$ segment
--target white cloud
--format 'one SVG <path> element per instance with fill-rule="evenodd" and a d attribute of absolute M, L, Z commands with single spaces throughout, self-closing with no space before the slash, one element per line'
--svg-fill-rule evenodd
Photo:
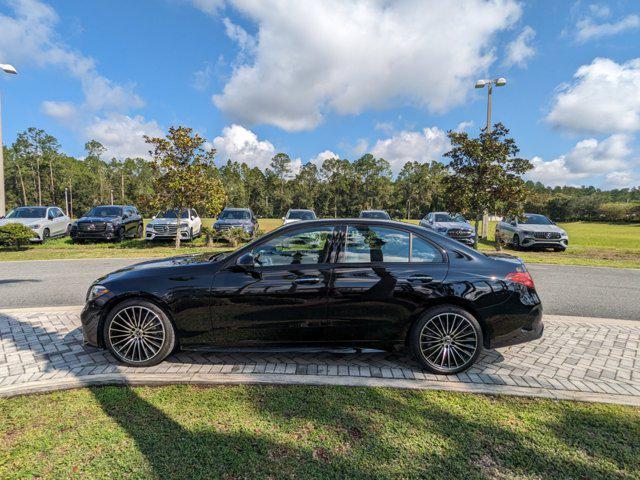
<path fill-rule="evenodd" d="M 203 91 L 207 89 L 210 85 L 212 76 L 214 71 L 214 68 L 212 64 L 208 62 L 206 62 L 203 67 L 203 68 L 194 72 L 192 78 L 191 86 L 195 89 L 199 91 Z"/>
<path fill-rule="evenodd" d="M 389 162 L 394 175 L 400 171 L 405 163 L 410 161 L 427 162 L 441 159 L 442 155 L 450 149 L 450 143 L 448 138 L 446 132 L 436 127 L 425 128 L 421 131 L 402 131 L 392 137 L 385 139 L 381 139 L 376 142 L 371 151 L 374 156 L 383 158 Z"/>
<path fill-rule="evenodd" d="M 456 130 L 456 131 L 460 132 L 465 131 L 473 127 L 474 125 L 474 121 L 462 121 L 457 125 Z"/>
<path fill-rule="evenodd" d="M 87 139 L 95 139 L 104 145 L 107 150 L 104 156 L 108 158 L 114 157 L 121 160 L 126 157 L 135 157 L 148 158 L 150 147 L 145 142 L 143 135 L 158 137 L 164 136 L 163 132 L 155 121 L 146 121 L 140 114 L 133 117 L 121 114 L 112 113 L 104 117 L 96 117 L 89 124 L 82 128 L 82 132 Z"/>
<path fill-rule="evenodd" d="M 59 17 L 53 8 L 39 0 L 16 0 L 10 4 L 14 16 L 0 14 L 0 58 L 9 58 L 20 67 L 30 65 L 40 68 L 54 68 L 79 81 L 85 99 L 79 104 L 67 101 L 46 100 L 41 104 L 42 111 L 78 134 L 83 140 L 96 139 L 107 148 L 106 156 L 120 158 L 128 156 L 147 156 L 147 149 L 141 134 L 162 135 L 156 121 L 147 121 L 141 116 L 128 116 L 125 112 L 143 107 L 145 102 L 134 92 L 134 84 L 121 85 L 101 75 L 97 70 L 95 61 L 61 41 L 57 29 Z"/>
<path fill-rule="evenodd" d="M 530 45 L 536 35 L 535 30 L 529 26 L 525 26 L 521 33 L 510 43 L 506 46 L 506 57 L 503 63 L 507 66 L 511 66 L 516 65 L 522 68 L 526 67 L 526 64 L 529 59 L 535 55 L 535 49 Z"/>
<path fill-rule="evenodd" d="M 190 2 L 194 7 L 208 14 L 213 16 L 217 15 L 218 11 L 224 6 L 224 0 L 185 0 Z"/>
<path fill-rule="evenodd" d="M 228 160 L 247 163 L 250 167 L 256 166 L 263 170 L 267 168 L 276 152 L 275 146 L 271 142 L 264 140 L 259 140 L 255 133 L 237 124 L 224 127 L 222 134 L 213 140 L 213 144 L 217 151 L 216 157 L 219 163 L 225 162 Z"/>
<path fill-rule="evenodd" d="M 569 152 L 547 162 L 538 156 L 531 158 L 534 169 L 526 174 L 526 178 L 535 181 L 539 181 L 548 185 L 575 185 L 586 179 L 602 184 L 602 176 L 613 171 L 618 171 L 628 168 L 632 165 L 631 158 L 632 150 L 629 145 L 632 139 L 628 135 L 615 134 L 601 141 L 592 138 L 579 141 Z"/>
<path fill-rule="evenodd" d="M 583 43 L 593 39 L 614 35 L 640 27 L 640 17 L 634 14 L 628 15 L 616 21 L 599 23 L 597 20 L 609 17 L 611 12 L 609 8 L 605 6 L 592 5 L 590 9 L 591 15 L 586 16 L 579 19 L 576 24 L 576 31 L 575 36 L 578 43 Z"/>
<path fill-rule="evenodd" d="M 335 158 L 340 158 L 339 154 L 337 154 L 330 150 L 324 150 L 317 155 L 308 161 L 311 163 L 314 163 L 318 168 L 319 169 L 321 168 L 324 161 L 328 159 Z"/>
<path fill-rule="evenodd" d="M 629 132 L 640 130 L 640 57 L 621 64 L 606 58 L 595 58 L 591 64 L 581 66 L 574 75 L 574 79 L 572 83 L 560 87 L 551 110 L 546 119 L 555 126 L 576 132 L 598 133 Z"/>
<path fill-rule="evenodd" d="M 628 171 L 615 171 L 610 173 L 606 175 L 604 184 L 609 188 L 630 188 L 635 187 L 640 188 L 640 172 L 627 170 Z"/>
<path fill-rule="evenodd" d="M 322 122 L 325 113 L 332 110 L 340 114 L 357 114 L 368 108 L 377 108 L 395 104 L 413 104 L 439 113 L 465 102 L 477 72 L 486 71 L 495 59 L 494 38 L 497 33 L 514 25 L 521 15 L 521 7 L 513 0 L 400 0 L 393 2 L 350 0 L 260 2 L 243 0 L 231 0 L 231 4 L 257 25 L 255 53 L 234 68 L 233 74 L 221 93 L 213 96 L 214 104 L 238 121 L 253 124 L 272 124 L 289 131 L 312 129 Z"/>

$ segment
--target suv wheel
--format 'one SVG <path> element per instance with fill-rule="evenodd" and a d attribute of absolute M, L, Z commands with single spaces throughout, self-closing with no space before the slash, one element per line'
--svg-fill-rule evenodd
<path fill-rule="evenodd" d="M 422 366 L 432 373 L 450 375 L 464 371 L 474 364 L 482 350 L 483 334 L 478 322 L 468 311 L 452 305 L 443 305 L 428 310 L 413 327 L 410 334 L 409 343 L 415 357 Z"/>
<path fill-rule="evenodd" d="M 521 249 L 520 238 L 519 240 L 519 235 L 515 234 L 513 237 L 512 242 L 514 249 L 519 250 Z"/>
<path fill-rule="evenodd" d="M 175 333 L 172 323 L 164 312 L 157 305 L 142 299 L 132 299 L 119 304 L 110 312 L 104 325 L 103 336 L 105 344 L 109 350 L 119 361 L 132 366 L 151 366 L 160 363 L 172 352 L 176 344 Z"/>
<path fill-rule="evenodd" d="M 50 230 L 47 228 L 46 227 L 43 231 L 42 243 L 46 242 L 45 241 L 50 239 Z"/>

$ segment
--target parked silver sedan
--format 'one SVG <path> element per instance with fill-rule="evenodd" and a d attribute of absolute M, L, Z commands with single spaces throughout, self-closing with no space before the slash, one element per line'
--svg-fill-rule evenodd
<path fill-rule="evenodd" d="M 544 215 L 536 214 L 529 214 L 525 213 L 521 218 L 512 218 L 508 217 L 499 222 L 496 226 L 495 235 L 496 241 L 506 244 L 511 244 L 515 249 L 536 247 L 547 248 L 551 248 L 556 251 L 562 251 L 566 250 L 569 241 L 567 233 Z"/>

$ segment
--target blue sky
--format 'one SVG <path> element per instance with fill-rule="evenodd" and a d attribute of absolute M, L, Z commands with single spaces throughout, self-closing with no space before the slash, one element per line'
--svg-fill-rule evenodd
<path fill-rule="evenodd" d="M 640 155 L 638 148 L 640 117 L 640 6 L 634 0 L 605 2 L 486 0 L 311 1 L 203 0 L 96 0 L 88 1 L 0 0 L 0 62 L 16 65 L 19 76 L 0 76 L 3 105 L 4 141 L 10 144 L 18 133 L 31 126 L 43 128 L 58 138 L 65 152 L 82 156 L 84 142 L 94 137 L 108 147 L 108 155 L 119 158 L 146 154 L 142 134 L 159 135 L 171 125 L 190 125 L 217 147 L 219 160 L 230 158 L 264 167 L 275 152 L 286 151 L 298 165 L 335 155 L 353 159 L 368 151 L 388 159 L 396 173 L 406 160 L 435 161 L 447 150 L 446 130 L 463 128 L 476 135 L 485 122 L 486 91 L 473 89 L 475 79 L 506 76 L 508 85 L 494 90 L 494 121 L 504 122 L 536 169 L 528 177 L 550 184 L 593 185 L 609 188 L 640 185 Z"/>

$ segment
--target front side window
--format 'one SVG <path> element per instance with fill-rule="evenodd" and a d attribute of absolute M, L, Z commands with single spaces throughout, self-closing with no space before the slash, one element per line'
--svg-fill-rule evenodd
<path fill-rule="evenodd" d="M 397 262 L 408 262 L 410 250 L 410 237 L 409 233 L 394 229 L 372 226 L 348 226 L 344 259 L 345 263 Z"/>
<path fill-rule="evenodd" d="M 257 264 L 261 266 L 279 266 L 286 265 L 327 263 L 334 233 L 334 226 L 324 226 L 296 231 L 278 236 L 256 247 L 252 252 Z"/>
<path fill-rule="evenodd" d="M 307 220 L 314 220 L 316 217 L 314 212 L 313 211 L 305 210 L 290 210 L 287 216 L 288 219 Z"/>

